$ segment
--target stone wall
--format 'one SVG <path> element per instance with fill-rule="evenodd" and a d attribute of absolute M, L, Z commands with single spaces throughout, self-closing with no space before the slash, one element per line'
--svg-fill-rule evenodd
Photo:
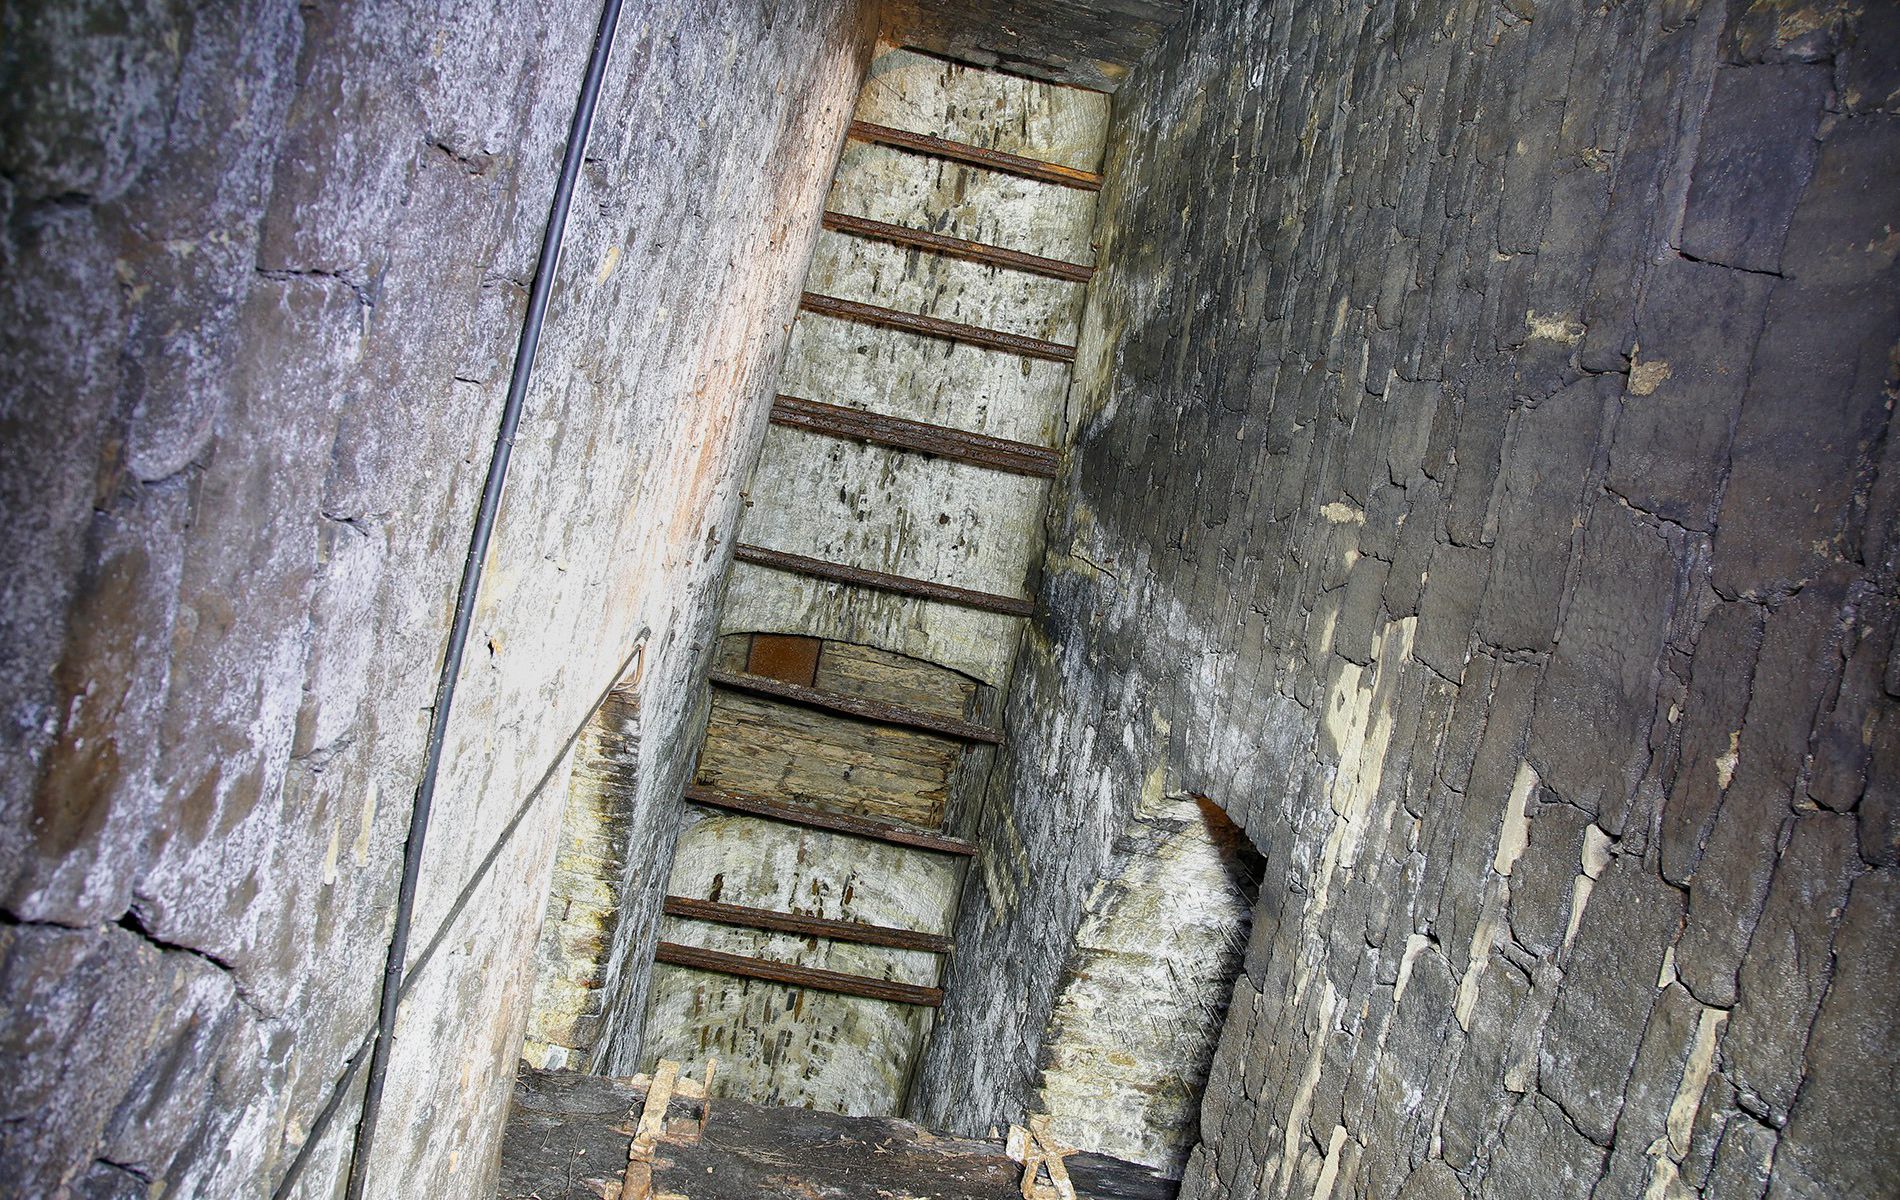
<path fill-rule="evenodd" d="M 1077 441 L 1056 499 L 1044 607 L 1011 695 L 1009 750 L 958 936 L 959 962 L 919 1103 L 925 1119 L 967 1131 L 1019 1115 L 1035 1093 L 1034 1047 L 1089 886 L 1146 777 L 1217 800 L 1268 859 L 1253 936 L 1212 1073 L 1185 1196 L 1861 1196 L 1900 1187 L 1896 1025 L 1896 868 L 1895 444 L 1886 434 L 1896 379 L 1900 20 L 1874 3 L 1258 3 L 1202 6 L 1117 96 L 1102 241 L 1072 405 Z"/>
<path fill-rule="evenodd" d="M 1042 1047 L 1040 1088 L 1034 1108 L 1051 1116 L 1054 1133 L 1065 1144 L 1145 1164 L 1177 1179 L 1198 1138 L 1200 1102 L 1225 1016 L 1226 1002 L 1245 950 L 1260 866 L 1243 832 L 1207 800 L 1145 792 L 1087 903 Z"/>
<path fill-rule="evenodd" d="M 193 4 L 76 1 L 7 8 L 0 49 L 0 283 L 4 296 L 0 729 L 0 1028 L 0 1194 L 268 1195 L 372 1029 L 403 842 L 453 599 L 598 3 Z M 573 737 L 644 638 L 642 785 L 668 820 L 718 576 L 836 149 L 869 45 L 851 4 L 629 5 L 595 129 L 461 682 L 418 902 L 412 962 L 369 1194 L 484 1193 L 520 1042 Z M 302 1176 L 304 1195 L 327 1194 L 345 1163 L 358 1115 L 350 1092 Z"/>
<path fill-rule="evenodd" d="M 885 26 L 902 43 L 965 62 L 1019 73 L 1036 78 L 1112 92 L 1128 78 L 1133 67 L 1187 11 L 1187 0 L 884 0 L 880 13 Z"/>

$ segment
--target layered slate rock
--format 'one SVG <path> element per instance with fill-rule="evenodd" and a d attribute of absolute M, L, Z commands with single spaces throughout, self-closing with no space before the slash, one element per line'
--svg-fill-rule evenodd
<path fill-rule="evenodd" d="M 984 831 L 1016 851 L 968 900 L 956 936 L 1010 967 L 947 1007 L 924 1073 L 930 1119 L 967 1133 L 1035 1107 L 1039 1077 L 1018 1051 L 1062 994 L 1048 956 L 1088 908 L 1075 880 L 1098 877 L 1145 782 L 1211 798 L 1242 823 L 1267 862 L 1243 975 L 1232 993 L 1183 1187 L 1189 1197 L 1854 1196 L 1900 1189 L 1891 1029 L 1894 833 L 1896 500 L 1891 412 L 1897 339 L 1896 25 L 1885 4 L 1303 4 L 1264 0 L 1198 11 L 1121 94 L 1104 195 L 1103 256 L 1081 337 L 1075 443 L 1054 501 L 1046 610 L 1015 684 L 1005 794 Z"/>

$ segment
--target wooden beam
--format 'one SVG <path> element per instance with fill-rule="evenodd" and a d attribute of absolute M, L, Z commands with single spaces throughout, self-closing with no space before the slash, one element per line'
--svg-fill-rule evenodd
<path fill-rule="evenodd" d="M 1093 191 L 1101 190 L 1103 177 L 1097 173 L 942 138 L 862 121 L 851 121 L 846 135 L 853 139 L 947 159 L 968 165 L 1011 174 L 1030 179 Z"/>
<path fill-rule="evenodd" d="M 823 918 L 678 896 L 666 896 L 663 902 L 663 912 L 669 916 L 755 929 L 900 949 L 942 954 L 950 952 L 955 946 L 951 939 L 935 934 L 857 922 Z"/>
<path fill-rule="evenodd" d="M 834 812 L 802 805 L 787 804 L 762 797 L 691 785 L 684 790 L 684 799 L 691 803 L 807 827 L 869 839 L 905 847 L 968 857 L 976 855 L 976 845 L 971 841 L 876 819 Z"/>
<path fill-rule="evenodd" d="M 715 669 L 709 673 L 710 682 L 715 685 L 782 700 L 866 721 L 915 729 L 962 741 L 997 745 L 1003 740 L 999 730 L 957 719 L 944 717 L 905 706 L 863 699 L 842 693 L 802 686 L 762 677 Z"/>
<path fill-rule="evenodd" d="M 1052 478 L 1058 471 L 1059 455 L 1054 449 L 994 436 L 780 394 L 771 409 L 771 422 L 782 426 L 919 453 L 929 454 L 973 465 L 1038 478 Z"/>
<path fill-rule="evenodd" d="M 940 988 L 903 984 L 870 977 L 799 966 L 661 941 L 656 948 L 655 962 L 734 976 L 764 980 L 788 985 L 899 1003 L 933 1007 L 941 1007 L 943 994 Z"/>
<path fill-rule="evenodd" d="M 801 309 L 817 314 L 980 347 L 1048 361 L 1071 363 L 1075 357 L 1075 347 L 1045 340 L 805 291 L 801 300 Z"/>
<path fill-rule="evenodd" d="M 1096 270 L 1091 266 L 1038 256 L 1006 248 L 834 211 L 826 211 L 822 219 L 824 228 L 841 233 L 880 241 L 986 265 L 1029 272 L 1074 283 L 1088 283 Z"/>
<path fill-rule="evenodd" d="M 733 555 L 737 561 L 839 583 L 878 590 L 1016 617 L 1029 617 L 1035 612 L 1035 602 L 940 583 L 879 572 L 748 544 L 736 544 Z"/>

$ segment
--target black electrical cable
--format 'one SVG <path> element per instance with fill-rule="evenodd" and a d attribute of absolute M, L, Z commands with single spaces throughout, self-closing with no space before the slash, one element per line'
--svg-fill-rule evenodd
<path fill-rule="evenodd" d="M 558 180 L 541 245 L 507 395 L 462 574 L 428 736 L 423 774 L 417 789 L 408 830 L 393 933 L 382 982 L 377 1025 L 369 1061 L 361 1114 L 356 1130 L 346 1193 L 347 1200 L 362 1200 L 387 1073 L 425 841 L 455 687 L 472 621 L 483 571 L 550 297 L 573 195 L 615 36 L 622 0 L 605 0 L 572 122 Z M 308 1140 L 315 1143 L 319 1131 L 313 1130 Z"/>

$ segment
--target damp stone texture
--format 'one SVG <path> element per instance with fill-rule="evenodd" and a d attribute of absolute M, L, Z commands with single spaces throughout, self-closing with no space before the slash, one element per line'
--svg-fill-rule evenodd
<path fill-rule="evenodd" d="M 455 594 L 564 143 L 600 9 L 597 3 L 62 3 L 9 6 L 0 20 L 0 283 L 6 315 L 0 359 L 0 694 L 0 1091 L 0 1193 L 24 1196 L 269 1196 L 307 1148 L 295 1195 L 331 1196 L 356 1133 L 362 1076 L 345 1076 L 373 1029 L 407 825 Z M 870 35 L 850 5 L 813 3 L 629 5 L 606 81 L 473 627 L 423 862 L 406 987 L 367 1195 L 491 1194 L 500 1129 L 521 1044 L 575 735 L 610 687 L 641 671 L 639 773 L 625 820 L 671 820 L 727 542 Z M 625 941 L 651 935 L 651 907 L 623 922 Z"/>
<path fill-rule="evenodd" d="M 1087 902 L 1043 1045 L 1037 1111 L 1047 1113 L 1061 1143 L 1147 1165 L 1177 1179 L 1197 1139 L 1199 1106 L 1231 986 L 1246 946 L 1259 864 L 1242 832 L 1206 799 L 1158 794 L 1162 776 L 1155 772 Z"/>
<path fill-rule="evenodd" d="M 959 955 L 918 1095 L 925 1124 L 970 1133 L 1035 1108 L 1040 1077 L 1029 1055 L 1055 1007 L 1074 932 L 1148 775 L 1222 805 L 1267 860 L 1250 942 L 1212 1065 L 1184 1197 L 1860 1197 L 1900 1191 L 1900 995 L 1891 984 L 1900 935 L 1900 705 L 1894 638 L 1900 441 L 1890 436 L 1900 284 L 1900 22 L 1880 3 L 1262 3 L 1202 7 L 1117 95 L 1103 203 L 1102 262 L 1083 321 L 1069 460 L 1054 497 L 1043 606 L 1011 687 L 1001 788 L 957 929 Z"/>
<path fill-rule="evenodd" d="M 1036 598 L 1049 479 L 774 423 L 747 486 L 738 543 L 1022 602 Z M 1026 623 L 1022 616 L 838 582 L 741 559 L 735 563 L 720 615 L 720 665 L 740 674 L 774 670 L 761 648 L 796 644 L 809 654 L 803 673 L 772 678 L 989 727 Z M 934 1007 L 664 962 L 654 967 L 643 1066 L 665 1056 L 697 1065 L 716 1055 L 715 1095 L 864 1116 L 901 1115 L 933 1023 Z M 824 713 L 720 686 L 713 694 L 695 779 L 702 788 L 962 838 L 973 824 L 994 752 L 987 744 Z M 969 869 L 961 856 L 695 806 L 682 822 L 668 892 L 682 898 L 946 937 Z M 789 400 L 1012 440 L 1046 452 L 1061 446 L 1068 364 L 805 310 L 796 317 L 777 389 Z M 843 146 L 826 211 L 1088 265 L 1097 194 L 852 138 Z M 1109 109 L 1107 97 L 880 45 L 853 113 L 861 121 L 1094 172 L 1100 163 Z M 1085 291 L 1078 281 L 926 252 L 832 228 L 820 233 L 804 285 L 807 293 L 1073 346 Z M 737 923 L 668 917 L 667 944 L 934 990 L 948 947 L 927 951 L 766 932 Z"/>

